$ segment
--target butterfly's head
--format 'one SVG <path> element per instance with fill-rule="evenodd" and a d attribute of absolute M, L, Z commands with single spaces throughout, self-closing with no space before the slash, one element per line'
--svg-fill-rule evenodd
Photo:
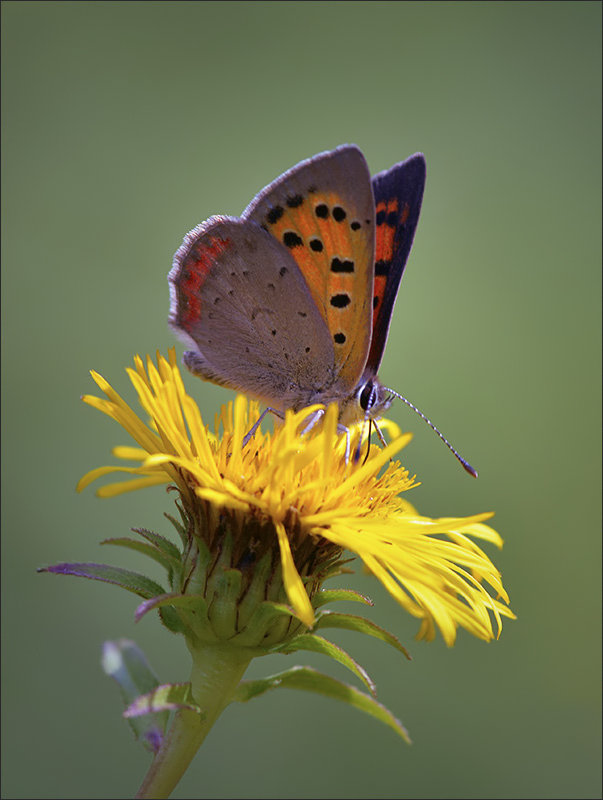
<path fill-rule="evenodd" d="M 390 407 L 392 399 L 391 393 L 383 387 L 381 383 L 373 376 L 365 375 L 354 392 L 345 403 L 340 406 L 340 423 L 347 426 L 359 421 L 371 419 L 379 416 Z"/>
<path fill-rule="evenodd" d="M 357 391 L 356 396 L 360 411 L 364 417 L 373 418 L 379 416 L 390 407 L 393 397 L 389 391 L 374 377 L 369 377 L 361 383 L 361 385 Z"/>

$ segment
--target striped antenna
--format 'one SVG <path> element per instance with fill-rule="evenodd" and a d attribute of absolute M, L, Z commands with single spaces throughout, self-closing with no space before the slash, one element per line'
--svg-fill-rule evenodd
<path fill-rule="evenodd" d="M 478 473 L 458 452 L 442 434 L 438 429 L 420 410 L 404 397 L 390 388 L 383 386 L 384 390 L 402 401 L 418 414 L 440 438 L 454 455 L 466 471 L 475 478 L 478 478 Z"/>

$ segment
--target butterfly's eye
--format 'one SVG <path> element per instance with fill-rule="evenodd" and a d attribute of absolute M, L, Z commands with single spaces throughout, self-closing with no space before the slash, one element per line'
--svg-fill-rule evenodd
<path fill-rule="evenodd" d="M 364 386 L 359 394 L 359 403 L 363 411 L 367 411 L 372 404 L 371 399 L 373 398 L 374 390 L 374 385 L 371 379 L 364 384 Z"/>

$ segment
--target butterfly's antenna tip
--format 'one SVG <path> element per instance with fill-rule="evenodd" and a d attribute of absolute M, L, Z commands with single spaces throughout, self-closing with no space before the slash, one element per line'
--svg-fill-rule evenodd
<path fill-rule="evenodd" d="M 385 391 L 389 392 L 394 396 L 401 400 L 416 412 L 429 426 L 447 446 L 460 463 L 468 474 L 475 478 L 478 478 L 478 473 L 458 452 L 442 434 L 438 429 L 420 410 L 404 397 L 395 391 L 387 387 L 383 387 Z"/>
<path fill-rule="evenodd" d="M 475 478 L 478 478 L 478 473 L 468 462 L 461 458 L 460 462 L 468 474 Z"/>

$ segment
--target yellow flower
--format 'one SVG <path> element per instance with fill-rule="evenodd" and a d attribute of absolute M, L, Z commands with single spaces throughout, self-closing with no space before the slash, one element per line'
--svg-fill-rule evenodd
<path fill-rule="evenodd" d="M 422 621 L 417 638 L 433 639 L 437 627 L 448 645 L 454 644 L 458 626 L 487 641 L 500 634 L 503 616 L 513 617 L 499 572 L 472 539 L 480 539 L 500 547 L 503 541 L 494 530 L 482 523 L 493 514 L 483 513 L 464 518 L 424 518 L 401 495 L 419 484 L 393 456 L 409 442 L 410 434 L 402 435 L 392 422 L 384 423 L 394 440 L 382 449 L 371 447 L 365 460 L 346 458 L 346 437 L 337 433 L 337 407 L 327 407 L 322 424 L 302 433 L 311 413 L 319 407 L 288 413 L 272 433 L 259 428 L 247 445 L 242 442 L 260 415 L 257 404 L 240 395 L 216 416 L 213 432 L 204 423 L 197 405 L 185 391 L 173 348 L 167 360 L 158 354 L 156 367 L 149 357 L 145 368 L 141 357 L 134 358 L 135 368 L 127 370 L 149 422 L 144 422 L 98 373 L 91 374 L 107 399 L 87 395 L 82 400 L 114 418 L 140 447 L 116 447 L 116 457 L 141 462 L 133 467 L 103 467 L 91 471 L 80 480 L 78 491 L 106 473 L 121 471 L 137 477 L 102 487 L 97 493 L 104 497 L 163 483 L 177 485 L 187 517 L 204 520 L 203 535 L 211 552 L 216 531 L 226 518 L 234 538 L 237 565 L 278 546 L 284 588 L 293 613 L 308 629 L 314 625 L 316 601 L 323 580 L 338 571 L 346 549 L 355 553 L 407 611 Z M 359 425 L 351 431 L 352 449 L 363 434 Z"/>

